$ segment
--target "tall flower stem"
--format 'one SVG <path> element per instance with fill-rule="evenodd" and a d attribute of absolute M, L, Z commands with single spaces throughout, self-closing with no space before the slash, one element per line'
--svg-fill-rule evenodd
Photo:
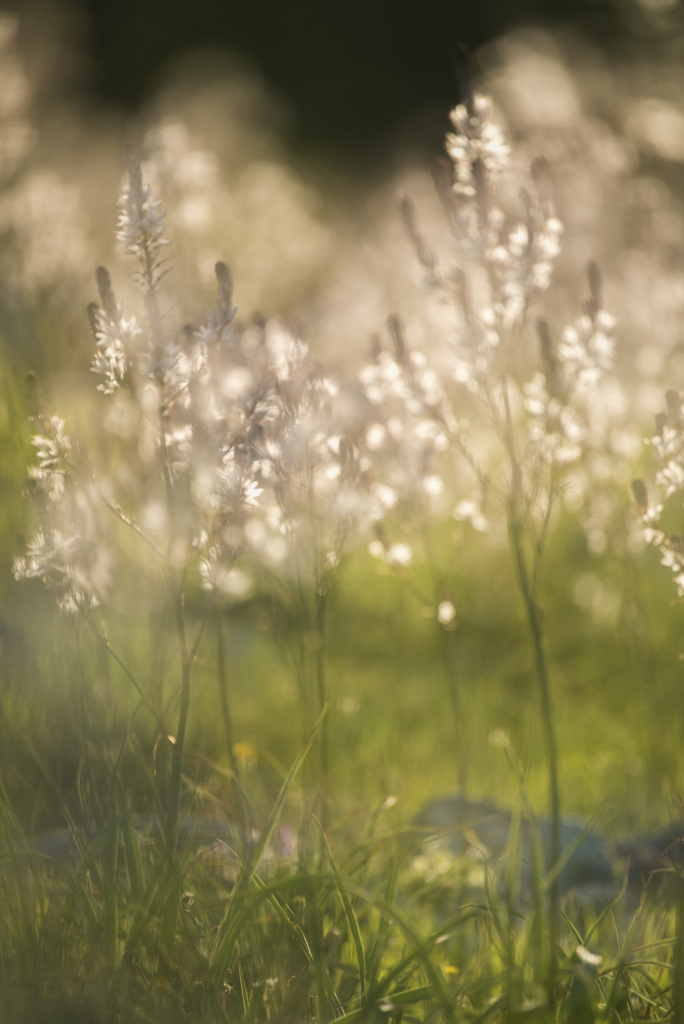
<path fill-rule="evenodd" d="M 226 737 L 229 769 L 234 776 L 238 777 L 237 765 L 234 752 L 234 735 L 228 695 L 228 687 L 225 660 L 225 654 L 223 638 L 222 617 L 220 609 L 216 612 L 216 643 L 219 699 Z"/>
<path fill-rule="evenodd" d="M 522 471 L 517 455 L 506 378 L 502 382 L 502 391 L 505 413 L 505 437 L 511 472 L 510 494 L 507 504 L 507 516 L 510 546 L 512 551 L 517 584 L 523 599 L 535 654 L 535 665 L 541 700 L 542 720 L 545 738 L 549 787 L 549 806 L 551 822 L 550 853 L 550 869 L 556 865 L 561 854 L 560 799 L 558 772 L 558 751 L 545 640 L 542 623 L 542 614 L 538 601 L 539 564 L 542 557 L 553 497 L 553 486 L 550 490 L 546 515 L 540 532 L 535 539 L 531 572 L 524 548 L 524 536 L 525 525 L 519 512 L 524 501 Z M 556 874 L 549 886 L 549 934 L 550 956 L 548 982 L 549 1007 L 553 1008 L 555 1001 L 555 988 L 557 961 L 557 924 L 558 878 Z"/>
<path fill-rule="evenodd" d="M 463 713 L 460 688 L 455 662 L 456 658 L 456 644 L 453 632 L 440 629 L 447 687 L 454 718 L 454 723 L 458 756 L 458 785 L 461 796 L 466 796 L 468 777 L 468 763 L 463 724 Z"/>
<path fill-rule="evenodd" d="M 446 629 L 436 620 L 437 627 L 440 635 L 440 644 L 448 693 L 454 718 L 454 728 L 456 740 L 456 755 L 459 790 L 462 796 L 466 795 L 468 772 L 468 752 L 466 748 L 465 731 L 463 724 L 463 705 L 456 661 L 456 640 L 453 628 Z M 443 561 L 435 549 L 430 532 L 426 530 L 423 537 L 424 546 L 431 575 L 435 605 L 439 606 L 445 592 L 446 580 L 443 568 Z"/>
<path fill-rule="evenodd" d="M 173 749 L 168 825 L 169 835 L 173 840 L 179 816 L 181 799 L 183 750 L 185 740 L 190 700 L 190 681 L 192 660 L 188 651 L 185 621 L 183 588 L 179 586 L 174 602 L 174 608 L 181 660 L 181 687 L 178 726 Z"/>
<path fill-rule="evenodd" d="M 193 659 L 188 649 L 185 613 L 185 585 L 186 571 L 182 570 L 178 579 L 172 579 L 174 613 L 181 664 L 180 706 L 177 730 L 173 746 L 167 829 L 170 842 L 175 846 L 175 837 L 180 811 L 182 780 L 183 751 L 187 727 L 190 699 L 190 683 L 192 663 Z M 168 452 L 165 441 L 165 410 L 162 403 L 159 410 L 159 418 L 161 461 L 166 493 L 167 505 L 170 523 L 174 523 L 176 502 L 169 464 Z M 175 570 L 170 571 L 175 575 Z"/>
<path fill-rule="evenodd" d="M 318 638 L 318 645 L 316 651 L 316 684 L 318 703 L 318 715 L 322 713 L 328 698 L 325 677 L 325 639 L 326 611 L 328 591 L 324 575 L 318 578 L 316 590 L 315 621 Z M 320 750 L 322 821 L 323 828 L 327 832 L 330 826 L 329 786 L 329 730 L 327 716 L 321 724 Z"/>
<path fill-rule="evenodd" d="M 221 609 L 217 609 L 216 616 L 216 644 L 219 699 L 226 737 L 229 769 L 231 773 L 236 819 L 242 831 L 242 841 L 247 839 L 245 807 L 243 803 L 243 794 L 241 786 L 238 764 L 234 750 L 234 734 L 232 717 L 228 692 L 228 684 L 223 633 L 223 626 Z"/>

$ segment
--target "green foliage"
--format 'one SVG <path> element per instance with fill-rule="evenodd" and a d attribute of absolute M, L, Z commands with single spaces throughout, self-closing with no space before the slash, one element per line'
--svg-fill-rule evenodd
<path fill-rule="evenodd" d="M 454 857 L 410 830 L 412 814 L 428 797 L 453 789 L 456 764 L 437 624 L 398 580 L 377 573 L 377 563 L 358 553 L 343 566 L 340 584 L 331 596 L 327 660 L 333 685 L 329 709 L 332 829 L 323 836 L 316 818 L 315 771 L 295 773 L 304 755 L 298 690 L 276 651 L 297 640 L 305 623 L 268 616 L 268 603 L 258 595 L 225 621 L 226 653 L 241 791 L 260 838 L 236 836 L 235 850 L 199 840 L 176 848 L 164 835 L 164 744 L 152 713 L 85 623 L 56 615 L 38 587 L 4 593 L 4 611 L 18 639 L 2 693 L 0 853 L 0 1008 L 11 1022 L 258 1021 L 620 1020 L 672 1020 L 678 956 L 677 909 L 651 885 L 641 906 L 567 899 L 560 924 L 554 1009 L 547 1006 L 548 922 L 542 897 L 520 902 L 515 871 L 482 865 Z M 558 522 L 551 548 L 545 592 L 552 663 L 556 678 L 565 807 L 590 813 L 613 795 L 601 826 L 618 831 L 655 824 L 667 814 L 663 775 L 676 787 L 681 725 L 671 711 L 678 698 L 678 609 L 650 557 L 589 556 L 571 520 Z M 476 791 L 513 803 L 521 782 L 489 735 L 505 727 L 514 751 L 525 752 L 524 781 L 533 804 L 543 806 L 544 780 L 522 610 L 501 595 L 512 592 L 509 567 L 499 552 L 481 550 L 468 538 L 458 549 L 454 594 L 459 613 L 456 635 Z M 239 816 L 219 714 L 213 646 L 207 639 L 198 649 L 181 822 Z M 621 581 L 621 611 L 609 623 L 573 603 L 572 590 L 581 573 Z M 110 618 L 110 633 L 136 674 L 149 659 L 150 623 L 135 612 Z M 78 853 L 73 863 L 59 864 L 30 848 L 30 837 L 48 828 L 70 827 Z M 21 508 L 21 446 L 2 464 L 16 510 Z M 278 827 L 298 833 L 297 858 L 270 856 Z M 203 614 L 199 595 L 189 597 L 188 622 L 193 630 Z M 19 413 L 18 387 L 8 374 L 4 379 Z M 7 529 L 2 556 L 8 563 L 14 540 Z M 162 622 L 162 644 L 173 645 L 171 626 Z M 646 703 L 644 681 L 656 678 L 657 688 Z M 435 535 L 437 549 L 451 539 Z"/>

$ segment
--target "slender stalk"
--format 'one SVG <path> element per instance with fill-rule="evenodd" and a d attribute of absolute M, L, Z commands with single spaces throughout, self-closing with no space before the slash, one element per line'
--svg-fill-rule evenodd
<path fill-rule="evenodd" d="M 177 730 L 173 746 L 170 789 L 167 825 L 167 833 L 171 845 L 175 845 L 175 834 L 179 818 L 182 786 L 182 770 L 183 754 L 190 700 L 190 680 L 193 657 L 188 648 L 184 604 L 184 594 L 187 565 L 179 574 L 179 579 L 174 581 L 175 571 L 171 569 L 172 575 L 171 579 L 175 620 L 181 664 L 180 704 Z M 159 407 L 160 446 L 162 470 L 166 492 L 167 506 L 170 522 L 174 522 L 176 500 L 169 464 L 168 453 L 165 441 L 165 409 L 162 402 Z M 148 309 L 151 329 L 155 330 L 151 314 L 158 313 L 158 308 L 154 291 L 150 285 Z M 171 538 L 168 545 L 171 552 Z"/>
<path fill-rule="evenodd" d="M 247 832 L 245 810 L 239 772 L 238 762 L 234 753 L 234 734 L 228 694 L 228 685 L 226 669 L 221 610 L 217 608 L 216 621 L 216 640 L 219 699 L 226 737 L 229 769 L 231 773 L 235 807 L 235 814 L 242 832 L 242 840 L 247 841 Z"/>
<path fill-rule="evenodd" d="M 523 546 L 524 524 L 519 517 L 519 509 L 523 499 L 523 483 L 521 467 L 517 456 L 507 383 L 504 376 L 501 384 L 506 423 L 504 434 L 511 468 L 511 489 L 507 509 L 509 536 L 518 586 L 524 602 L 535 654 L 536 672 L 540 690 L 543 726 L 546 746 L 551 826 L 550 868 L 556 864 L 561 854 L 560 799 L 558 772 L 558 752 L 545 641 L 537 595 L 540 561 L 543 553 L 544 541 L 550 515 L 551 496 L 541 533 L 534 548 L 532 571 L 529 570 Z M 549 933 L 550 955 L 548 986 L 549 1007 L 552 1011 L 555 1004 L 555 989 L 557 969 L 557 927 L 558 879 L 556 875 L 549 887 L 550 912 L 549 917 Z"/>
<path fill-rule="evenodd" d="M 180 705 L 177 730 L 173 746 L 167 829 L 170 842 L 175 845 L 175 833 L 179 818 L 182 784 L 182 768 L 183 754 L 190 700 L 190 678 L 193 659 L 188 649 L 184 605 L 185 569 L 177 581 L 171 582 L 174 590 L 173 603 L 181 665 Z M 164 409 L 160 407 L 159 413 L 161 444 L 161 460 L 166 492 L 169 517 L 173 523 L 175 507 L 175 498 L 164 437 Z"/>
<path fill-rule="evenodd" d="M 131 518 L 126 516 L 116 504 L 103 496 L 103 503 L 117 518 L 131 529 L 135 533 L 161 558 L 166 560 L 167 556 L 154 542 L 154 541 L 145 534 Z"/>
<path fill-rule="evenodd" d="M 182 764 L 183 750 L 187 726 L 190 698 L 190 680 L 192 660 L 188 652 L 183 601 L 183 592 L 180 587 L 174 602 L 174 606 L 181 659 L 181 688 L 178 727 L 173 747 L 171 781 L 168 820 L 168 832 L 170 837 L 174 836 L 179 817 L 182 782 Z"/>
<path fill-rule="evenodd" d="M 326 584 L 319 578 L 316 590 L 316 612 L 315 619 L 318 638 L 318 646 L 316 650 L 316 680 L 318 703 L 318 716 L 322 713 L 327 700 L 327 696 L 325 677 L 325 654 L 324 649 L 327 597 L 328 593 Z M 321 724 L 320 747 L 321 781 L 322 822 L 323 828 L 327 832 L 330 826 L 329 787 L 329 732 L 327 715 Z"/>
<path fill-rule="evenodd" d="M 462 702 L 457 670 L 455 666 L 456 654 L 455 638 L 453 632 L 448 632 L 440 628 L 447 686 L 453 713 L 458 753 L 458 785 L 461 796 L 465 797 L 467 791 L 468 773 L 468 760 L 464 736 Z"/>
<path fill-rule="evenodd" d="M 468 761 L 463 725 L 463 712 L 458 674 L 456 667 L 456 649 L 455 638 L 452 630 L 447 631 L 437 622 L 439 632 L 448 692 L 453 712 L 457 751 L 458 784 L 461 795 L 465 796 L 467 787 Z M 445 589 L 445 578 L 433 545 L 430 531 L 424 531 L 424 541 L 426 554 L 432 578 L 436 606 L 438 606 Z"/>
<path fill-rule="evenodd" d="M 219 699 L 226 737 L 229 770 L 237 776 L 237 765 L 234 753 L 234 737 L 228 697 L 228 690 L 223 639 L 222 618 L 220 608 L 216 615 L 216 640 Z"/>
<path fill-rule="evenodd" d="M 535 594 L 529 586 L 529 579 L 522 549 L 519 524 L 511 503 L 509 507 L 509 529 L 516 567 L 516 576 L 524 601 L 535 653 L 536 672 L 540 690 L 543 723 L 546 745 L 551 824 L 550 867 L 554 866 L 560 856 L 560 799 L 558 775 L 558 752 L 545 641 L 541 621 L 541 613 Z M 558 901 L 558 877 L 554 877 L 549 888 L 550 909 L 549 922 L 550 960 L 549 971 L 549 1003 L 553 1006 L 555 998 L 557 923 L 556 909 Z"/>

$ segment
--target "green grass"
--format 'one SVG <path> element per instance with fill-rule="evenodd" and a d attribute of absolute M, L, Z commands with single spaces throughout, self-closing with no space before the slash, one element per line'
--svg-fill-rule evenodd
<path fill-rule="evenodd" d="M 429 846 L 416 860 L 423 837 L 410 831 L 414 814 L 431 798 L 455 790 L 458 771 L 456 735 L 443 667 L 440 627 L 402 580 L 390 576 L 362 550 L 345 560 L 330 601 L 325 654 L 330 695 L 327 717 L 331 760 L 327 843 L 321 832 L 317 737 L 294 777 L 287 777 L 311 736 L 312 711 L 305 706 L 282 650 L 299 643 L 303 627 L 296 617 L 273 619 L 265 593 L 225 615 L 227 674 L 241 785 L 263 846 L 271 826 L 288 826 L 299 838 L 296 858 L 256 862 L 259 840 L 237 849 L 238 860 L 219 851 L 176 851 L 171 835 L 156 841 L 137 829 L 136 811 L 158 815 L 163 827 L 168 775 L 156 720 L 84 621 L 60 615 L 39 582 L 17 584 L 10 577 L 11 556 L 26 515 L 21 495 L 28 454 L 19 386 L 9 370 L 2 378 L 0 479 L 4 490 L 0 534 L 2 643 L 0 709 L 0 1012 L 8 1022 L 296 1021 L 671 1020 L 682 1010 L 677 890 L 652 883 L 640 908 L 625 897 L 611 907 L 569 897 L 563 906 L 555 987 L 549 1004 L 548 908 L 541 872 L 530 897 L 519 904 L 507 898 L 506 864 L 481 865 Z M 672 601 L 671 580 L 652 554 L 590 556 L 575 519 L 561 516 L 554 529 L 542 591 L 557 722 L 564 812 L 600 815 L 598 828 L 616 836 L 657 828 L 681 816 L 682 766 L 681 606 Z M 491 734 L 504 729 L 525 774 L 525 797 L 538 814 L 547 810 L 547 784 L 533 657 L 506 549 L 464 532 L 453 549 L 451 524 L 436 530 L 433 542 L 448 571 L 458 615 L 454 640 L 471 794 L 519 806 L 521 781 Z M 184 770 L 183 815 L 240 817 L 219 708 L 214 637 L 208 628 L 197 651 Z M 154 699 L 171 734 L 177 717 L 178 649 L 162 604 L 153 616 L 141 586 L 134 603 L 106 612 L 107 638 L 133 674 L 149 687 L 152 634 L 157 631 L 161 662 Z M 79 865 L 62 868 L 22 848 L 27 837 L 68 824 L 79 842 Z M 577 606 L 577 583 L 597 580 L 620 596 L 619 608 Z M 200 629 L 204 597 L 194 589 L 185 605 L 191 634 Z M 576 951 L 583 944 L 604 957 L 600 966 L 584 962 Z M 626 501 L 616 516 L 615 537 L 621 537 L 630 514 Z M 424 866 L 435 855 L 444 869 L 432 874 Z"/>

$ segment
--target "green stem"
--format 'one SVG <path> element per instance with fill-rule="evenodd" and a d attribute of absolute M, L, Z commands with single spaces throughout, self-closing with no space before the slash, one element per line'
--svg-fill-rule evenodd
<path fill-rule="evenodd" d="M 549 794 L 551 825 L 550 862 L 546 869 L 553 867 L 558 861 L 561 851 L 560 800 L 558 773 L 558 752 L 545 641 L 537 595 L 540 562 L 543 551 L 543 543 L 550 515 L 551 497 L 542 531 L 534 550 L 532 572 L 528 568 L 523 547 L 523 532 L 525 524 L 520 521 L 518 510 L 523 499 L 523 477 L 515 446 L 514 432 L 506 380 L 504 376 L 501 383 L 505 414 L 505 437 L 511 468 L 511 492 L 507 508 L 510 544 L 513 552 L 517 583 L 524 601 L 535 653 L 536 672 L 540 689 L 549 781 Z M 558 879 L 557 875 L 549 885 L 549 933 L 550 953 L 548 987 L 549 1009 L 553 1012 L 555 1005 L 555 989 L 557 970 L 557 925 Z"/>
<path fill-rule="evenodd" d="M 456 645 L 453 631 L 444 629 L 441 624 L 437 623 L 441 641 L 447 687 L 454 717 L 455 737 L 456 735 L 458 784 L 461 796 L 465 796 L 467 787 L 468 761 L 463 725 L 463 713 L 460 688 L 456 666 Z M 445 581 L 440 562 L 435 552 L 430 531 L 425 531 L 424 536 L 425 551 L 432 577 L 436 605 L 438 605 L 445 591 Z"/>
<path fill-rule="evenodd" d="M 543 725 L 546 743 L 551 825 L 550 862 L 547 866 L 547 870 L 555 865 L 559 859 L 561 851 L 560 800 L 558 773 L 558 752 L 545 641 L 541 620 L 541 613 L 535 593 L 531 588 L 521 543 L 520 530 L 512 498 L 509 507 L 509 530 L 515 561 L 517 579 L 524 601 L 535 653 L 536 672 L 540 689 Z M 557 969 L 557 929 L 558 879 L 557 875 L 549 885 L 550 910 L 549 928 L 550 957 L 548 987 L 549 1003 L 552 1010 L 555 1003 L 555 986 Z"/>
<path fill-rule="evenodd" d="M 218 610 L 216 622 L 217 660 L 219 691 L 219 698 L 226 736 L 229 769 L 237 778 L 238 772 L 237 765 L 234 753 L 234 735 L 228 697 L 228 690 L 223 639 L 222 618 L 220 609 Z"/>
<path fill-rule="evenodd" d="M 226 669 L 221 610 L 217 610 L 216 627 L 218 679 L 219 698 L 226 736 L 229 769 L 232 776 L 232 785 L 234 796 L 236 818 L 242 831 L 241 840 L 246 841 L 247 836 L 245 810 L 240 780 L 238 763 L 234 753 L 234 734 L 228 694 L 228 685 Z"/>
<path fill-rule="evenodd" d="M 190 699 L 191 658 L 188 652 L 183 601 L 183 592 L 180 588 L 174 602 L 177 632 L 181 657 L 181 693 L 178 726 L 173 748 L 171 782 L 168 823 L 168 832 L 172 842 L 175 842 L 175 832 L 179 817 L 182 785 L 182 762 Z"/>
<path fill-rule="evenodd" d="M 325 677 L 325 658 L 324 654 L 325 620 L 327 597 L 327 587 L 324 582 L 319 580 L 316 591 L 316 628 L 318 635 L 318 646 L 316 652 L 316 679 L 318 702 L 318 714 L 321 714 L 327 700 Z M 321 817 L 323 829 L 327 832 L 330 827 L 329 786 L 329 731 L 327 717 L 322 721 L 320 741 L 321 787 L 322 813 Z"/>
<path fill-rule="evenodd" d="M 468 768 L 468 761 L 465 743 L 463 725 L 463 715 L 460 688 L 455 667 L 455 638 L 452 632 L 447 632 L 442 629 L 443 639 L 443 649 L 448 688 L 454 718 L 456 738 L 458 753 L 458 783 L 461 796 L 465 797 L 467 790 Z"/>

